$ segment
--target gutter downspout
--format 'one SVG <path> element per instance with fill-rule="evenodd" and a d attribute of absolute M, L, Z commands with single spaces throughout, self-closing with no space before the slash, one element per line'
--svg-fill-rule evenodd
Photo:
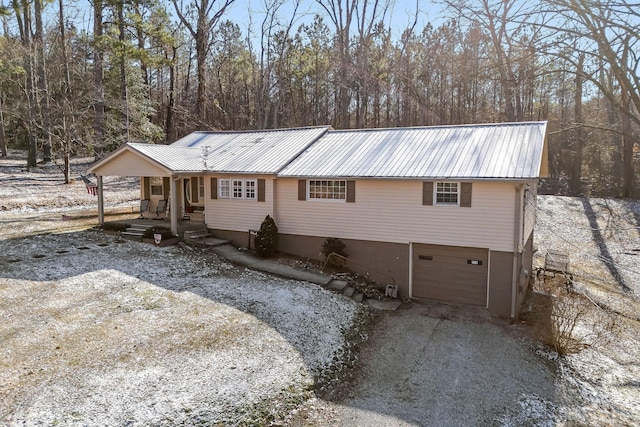
<path fill-rule="evenodd" d="M 516 191 L 515 208 L 514 235 L 514 247 L 512 273 L 512 288 L 511 315 L 512 320 L 516 317 L 517 294 L 519 277 L 518 266 L 518 259 L 523 250 L 521 242 L 522 238 L 523 203 L 523 190 L 526 184 L 522 183 L 515 184 Z"/>

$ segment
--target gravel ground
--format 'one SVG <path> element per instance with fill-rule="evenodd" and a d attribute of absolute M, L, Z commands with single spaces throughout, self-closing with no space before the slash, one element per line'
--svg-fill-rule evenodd
<path fill-rule="evenodd" d="M 354 426 L 451 426 L 522 425 L 518 422 L 525 419 L 527 425 L 547 425 L 553 420 L 554 376 L 552 367 L 533 352 L 530 341 L 519 339 L 520 333 L 515 327 L 493 317 L 481 309 L 434 303 L 410 304 L 384 317 L 373 332 L 351 381 L 343 389 L 343 395 L 312 402 L 291 425 L 304 425 L 304 418 L 311 412 L 315 418 L 323 417 L 322 425 L 347 427 Z M 523 406 L 522 402 L 539 404 L 535 409 Z"/>

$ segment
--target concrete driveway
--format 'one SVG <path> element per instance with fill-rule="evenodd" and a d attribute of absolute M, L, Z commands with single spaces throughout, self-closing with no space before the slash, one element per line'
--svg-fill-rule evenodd
<path fill-rule="evenodd" d="M 554 375 L 551 368 L 535 351 L 528 340 L 505 320 L 497 319 L 483 309 L 432 303 L 415 303 L 383 315 L 360 354 L 360 359 L 352 377 L 343 383 L 339 395 L 312 402 L 302 409 L 294 421 L 293 425 L 372 426 L 453 426 L 520 425 L 548 425 L 553 422 Z"/>

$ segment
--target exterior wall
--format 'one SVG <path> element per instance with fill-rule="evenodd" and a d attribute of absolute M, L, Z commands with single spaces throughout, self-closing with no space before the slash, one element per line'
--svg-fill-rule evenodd
<path fill-rule="evenodd" d="M 490 253 L 489 305 L 488 310 L 503 317 L 511 317 L 512 292 L 513 276 L 513 252 L 503 252 L 495 251 Z M 519 315 L 520 309 L 526 294 L 532 270 L 533 252 L 533 236 L 530 236 L 525 245 L 522 253 L 517 255 L 517 278 L 515 318 Z"/>
<path fill-rule="evenodd" d="M 515 188 L 512 182 L 473 182 L 472 208 L 453 206 L 422 206 L 422 181 L 361 179 L 356 182 L 355 203 L 348 203 L 332 201 L 298 201 L 298 179 L 279 179 L 275 214 L 274 218 L 282 234 L 387 242 L 407 244 L 411 242 L 444 245 L 488 248 L 492 250 L 513 251 L 514 242 Z"/>
<path fill-rule="evenodd" d="M 535 227 L 536 221 L 537 197 L 538 186 L 537 181 L 529 183 L 529 187 L 525 192 L 525 198 L 523 208 L 524 209 L 523 216 L 523 243 L 526 243 L 528 239 L 532 236 Z"/>
<path fill-rule="evenodd" d="M 143 213 L 143 217 L 148 218 L 152 218 L 156 217 L 156 212 L 158 204 L 161 200 L 167 199 L 164 194 L 162 195 L 157 195 L 149 194 L 148 197 L 145 197 L 145 193 L 144 182 L 145 177 L 140 177 L 140 200 L 149 199 L 149 208 L 147 212 Z M 163 191 L 169 194 L 169 189 L 163 187 Z M 168 216 L 168 210 L 165 214 Z M 171 209 L 171 207 L 168 208 Z"/>
<path fill-rule="evenodd" d="M 273 177 L 242 175 L 205 175 L 205 220 L 207 227 L 216 230 L 237 231 L 248 233 L 248 230 L 257 230 L 267 215 L 274 216 L 273 212 L 274 194 L 274 181 Z M 211 199 L 211 177 L 219 179 L 231 179 L 235 178 L 250 179 L 265 179 L 265 202 L 260 202 L 253 200 L 225 199 Z M 277 227 L 281 226 L 275 218 Z M 241 245 L 245 246 L 246 242 Z"/>
<path fill-rule="evenodd" d="M 512 293 L 513 273 L 513 252 L 491 251 L 490 256 L 488 310 L 500 316 L 508 318 L 511 316 Z"/>
<path fill-rule="evenodd" d="M 122 153 L 101 166 L 94 172 L 96 175 L 107 176 L 170 176 L 170 173 L 148 160 L 127 150 L 124 149 Z"/>
<path fill-rule="evenodd" d="M 518 271 L 519 273 L 518 286 L 517 290 L 518 294 L 516 310 L 516 317 L 518 317 L 520 309 L 526 295 L 532 273 L 533 265 L 533 235 L 531 235 L 524 246 L 524 250 L 520 259 L 520 265 Z"/>
<path fill-rule="evenodd" d="M 399 286 L 399 294 L 404 297 L 408 297 L 409 263 L 409 245 L 394 243 L 345 239 L 341 239 L 346 246 L 345 251 L 353 262 L 347 265 L 351 270 L 367 277 L 374 281 L 383 285 L 390 284 L 394 282 Z M 282 252 L 323 262 L 322 245 L 326 241 L 325 237 L 279 234 L 279 248 Z"/>
<path fill-rule="evenodd" d="M 248 231 L 236 231 L 222 230 L 214 229 L 216 230 L 211 230 L 214 237 L 221 239 L 230 241 L 234 246 L 239 247 L 249 247 L 249 238 L 251 238 L 251 248 L 254 248 L 253 238 Z"/>

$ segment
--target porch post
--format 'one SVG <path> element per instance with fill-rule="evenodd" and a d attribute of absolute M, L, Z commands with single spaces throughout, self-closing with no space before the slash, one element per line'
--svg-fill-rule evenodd
<path fill-rule="evenodd" d="M 98 198 L 98 214 L 99 226 L 103 227 L 104 223 L 104 208 L 103 185 L 103 177 L 100 175 L 97 176 L 98 194 L 97 192 Z"/>
<path fill-rule="evenodd" d="M 178 236 L 178 212 L 177 199 L 176 182 L 178 178 L 172 176 L 170 180 L 170 211 L 171 231 L 173 235 Z"/>

